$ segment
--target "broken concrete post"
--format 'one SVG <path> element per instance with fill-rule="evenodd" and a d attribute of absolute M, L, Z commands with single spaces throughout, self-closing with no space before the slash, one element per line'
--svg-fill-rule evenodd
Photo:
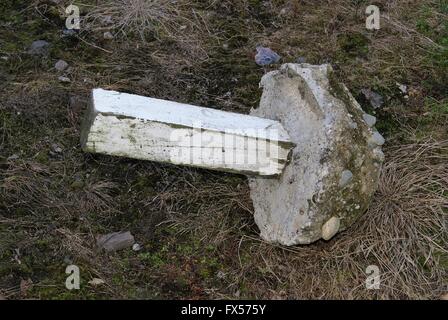
<path fill-rule="evenodd" d="M 85 151 L 139 159 L 170 163 L 238 173 L 266 176 L 277 176 L 282 172 L 287 162 L 288 155 L 293 146 L 288 135 L 279 122 L 262 118 L 184 104 L 101 89 L 94 89 L 92 95 L 92 101 L 82 131 L 81 145 Z"/>
<path fill-rule="evenodd" d="M 375 122 L 373 118 L 366 115 L 344 85 L 337 82 L 329 65 L 314 66 L 306 64 L 284 64 L 279 71 L 267 73 L 261 81 L 263 92 L 259 108 L 251 111 L 252 115 L 280 121 L 296 145 L 292 153 L 291 161 L 278 179 L 265 179 L 261 177 L 254 177 L 249 179 L 251 197 L 253 201 L 255 212 L 255 220 L 261 232 L 261 237 L 268 241 L 285 245 L 308 244 L 322 238 L 329 241 L 337 232 L 347 229 L 367 208 L 371 198 L 376 189 L 381 165 L 384 159 L 381 146 L 385 141 L 373 126 Z"/>
<path fill-rule="evenodd" d="M 98 89 L 93 91 L 92 104 L 82 132 L 82 145 L 85 151 L 200 167 L 249 174 L 250 195 L 253 201 L 255 221 L 261 231 L 261 237 L 268 241 L 285 245 L 308 244 L 320 239 L 328 240 L 354 222 L 367 208 L 377 186 L 381 164 L 384 159 L 381 147 L 385 140 L 374 128 L 375 118 L 366 114 L 344 86 L 337 82 L 329 65 L 314 66 L 305 64 L 284 64 L 280 70 L 268 73 L 261 80 L 263 92 L 259 108 L 251 111 L 251 116 L 225 112 L 166 101 Z"/>

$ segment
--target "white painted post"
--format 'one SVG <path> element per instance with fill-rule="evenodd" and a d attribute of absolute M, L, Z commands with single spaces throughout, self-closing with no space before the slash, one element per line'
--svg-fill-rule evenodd
<path fill-rule="evenodd" d="M 239 114 L 135 95 L 100 89 L 93 89 L 92 100 L 82 128 L 81 143 L 84 151 L 145 160 L 170 163 L 259 176 L 276 176 L 281 174 L 288 160 L 288 155 L 294 146 L 288 134 L 279 122 L 254 116 Z"/>

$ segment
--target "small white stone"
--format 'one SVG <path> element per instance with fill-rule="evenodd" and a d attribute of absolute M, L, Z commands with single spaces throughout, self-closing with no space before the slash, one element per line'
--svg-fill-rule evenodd
<path fill-rule="evenodd" d="M 407 93 L 407 86 L 403 84 L 401 84 L 397 82 L 396 84 L 402 93 L 405 94 Z"/>
<path fill-rule="evenodd" d="M 337 217 L 331 217 L 322 227 L 322 237 L 323 239 L 328 241 L 329 240 L 337 233 L 340 227 L 340 219 Z"/>
<path fill-rule="evenodd" d="M 140 251 L 142 248 L 140 244 L 136 243 L 132 246 L 132 250 L 135 251 Z"/>

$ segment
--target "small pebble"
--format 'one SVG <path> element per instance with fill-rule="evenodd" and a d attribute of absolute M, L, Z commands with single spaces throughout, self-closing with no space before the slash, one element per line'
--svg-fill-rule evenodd
<path fill-rule="evenodd" d="M 63 71 L 68 67 L 68 63 L 66 61 L 62 60 L 58 60 L 55 65 L 55 69 L 62 72 Z"/>
<path fill-rule="evenodd" d="M 280 56 L 270 48 L 259 46 L 256 47 L 257 53 L 255 57 L 255 61 L 258 65 L 263 66 L 265 66 L 276 63 L 280 60 Z"/>
<path fill-rule="evenodd" d="M 136 243 L 132 246 L 132 250 L 135 251 L 140 251 L 142 248 L 140 244 Z"/>
<path fill-rule="evenodd" d="M 322 237 L 323 239 L 328 241 L 329 240 L 339 231 L 340 225 L 340 218 L 336 217 L 331 217 L 322 227 Z"/>

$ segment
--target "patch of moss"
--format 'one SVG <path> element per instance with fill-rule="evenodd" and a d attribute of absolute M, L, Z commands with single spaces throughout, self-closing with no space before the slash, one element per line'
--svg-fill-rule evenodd
<path fill-rule="evenodd" d="M 368 46 L 370 41 L 367 37 L 360 33 L 348 33 L 338 36 L 338 44 L 343 51 L 350 57 L 354 57 L 359 56 L 363 57 L 367 55 L 369 50 Z"/>
<path fill-rule="evenodd" d="M 48 152 L 47 150 L 43 150 L 39 152 L 38 152 L 35 158 L 39 163 L 44 164 L 48 164 L 49 162 L 49 157 Z"/>
<path fill-rule="evenodd" d="M 159 268 L 165 265 L 166 263 L 162 254 L 158 252 L 154 253 L 140 253 L 138 256 L 142 262 L 149 264 L 152 267 Z"/>

